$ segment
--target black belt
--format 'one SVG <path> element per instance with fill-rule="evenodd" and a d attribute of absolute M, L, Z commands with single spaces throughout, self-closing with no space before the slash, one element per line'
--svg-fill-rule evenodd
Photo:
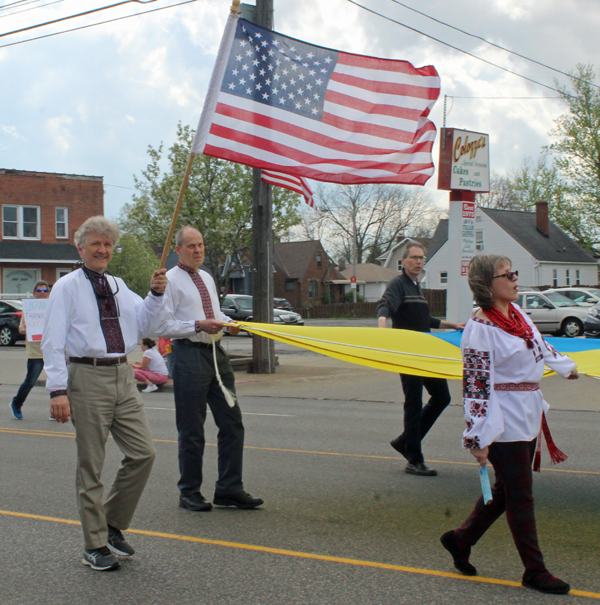
<path fill-rule="evenodd" d="M 97 366 L 110 366 L 123 364 L 127 364 L 127 359 L 126 355 L 121 357 L 109 357 L 103 358 L 81 357 L 69 357 L 69 362 Z"/>

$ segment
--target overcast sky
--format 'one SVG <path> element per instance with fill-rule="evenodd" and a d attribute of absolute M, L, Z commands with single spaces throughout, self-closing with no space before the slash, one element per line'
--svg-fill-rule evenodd
<path fill-rule="evenodd" d="M 13 43 L 89 24 L 177 4 L 183 0 L 156 0 L 146 3 L 134 2 L 61 23 L 0 37 L 0 168 L 102 176 L 105 184 L 105 215 L 115 218 L 133 193 L 133 174 L 139 175 L 148 163 L 147 147 L 172 144 L 178 121 L 196 128 L 231 0 L 203 0 L 68 33 L 17 44 Z M 275 0 L 275 30 L 312 43 L 354 53 L 408 60 L 418 67 L 433 64 L 441 76 L 442 90 L 431 117 L 438 128 L 442 128 L 444 95 L 449 95 L 447 126 L 490 133 L 491 170 L 501 173 L 517 168 L 524 157 L 537 157 L 543 145 L 552 142 L 548 135 L 555 118 L 567 110 L 557 98 L 554 92 L 484 63 L 343 0 Z M 594 63 L 600 55 L 600 8 L 597 0 L 430 0 L 404 0 L 405 4 L 444 22 L 564 72 L 572 71 L 578 63 Z M 408 10 L 392 0 L 356 0 L 363 5 L 401 23 L 553 88 L 555 78 L 566 84 L 566 77 L 493 47 Z M 0 0 L 0 34 L 116 3 L 118 0 Z M 447 192 L 436 194 L 437 173 L 426 186 L 445 204 Z M 457 97 L 514 97 L 505 99 L 461 98 Z M 436 165 L 439 151 L 436 143 L 433 154 Z"/>

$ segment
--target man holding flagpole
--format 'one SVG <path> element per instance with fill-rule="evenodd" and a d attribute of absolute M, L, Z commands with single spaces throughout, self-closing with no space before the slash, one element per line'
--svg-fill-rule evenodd
<path fill-rule="evenodd" d="M 203 456 L 205 444 L 204 425 L 208 404 L 218 428 L 218 479 L 216 483 L 213 504 L 223 506 L 234 506 L 241 509 L 253 509 L 264 503 L 262 499 L 253 497 L 243 490 L 242 473 L 244 434 L 241 411 L 235 396 L 235 377 L 227 354 L 218 342 L 222 336 L 223 323 L 233 321 L 220 311 L 220 302 L 214 281 L 208 273 L 199 269 L 204 261 L 204 244 L 202 234 L 190 225 L 180 229 L 175 236 L 176 251 L 179 256 L 179 263 L 166 274 L 169 280 L 162 320 L 158 332 L 160 336 L 172 338 L 174 392 L 178 433 L 180 478 L 178 484 L 180 492 L 179 507 L 194 511 L 210 511 L 213 505 L 201 494 Z M 232 335 L 239 333 L 239 328 L 229 327 Z"/>

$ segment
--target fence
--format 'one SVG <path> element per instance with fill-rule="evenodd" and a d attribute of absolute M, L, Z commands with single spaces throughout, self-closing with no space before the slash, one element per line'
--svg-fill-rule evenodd
<path fill-rule="evenodd" d="M 363 302 L 361 303 L 340 303 L 324 305 L 317 305 L 300 309 L 295 309 L 305 318 L 319 318 L 324 319 L 338 317 L 375 318 L 378 302 Z M 445 316 L 446 310 L 446 290 L 424 290 L 424 294 L 429 304 L 430 314 L 438 316 Z"/>

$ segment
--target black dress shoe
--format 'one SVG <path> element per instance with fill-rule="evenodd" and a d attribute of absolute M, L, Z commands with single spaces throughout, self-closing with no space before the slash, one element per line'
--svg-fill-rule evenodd
<path fill-rule="evenodd" d="M 405 458 L 407 459 L 406 451 L 404 442 L 401 440 L 401 436 L 400 436 L 390 441 L 390 445 Z"/>
<path fill-rule="evenodd" d="M 255 498 L 244 491 L 232 493 L 215 493 L 213 501 L 214 504 L 220 506 L 234 506 L 241 509 L 253 509 L 263 504 L 263 500 L 259 498 Z"/>
<path fill-rule="evenodd" d="M 188 510 L 195 511 L 210 511 L 212 508 L 212 504 L 205 499 L 200 493 L 193 493 L 188 495 L 180 494 L 179 506 Z"/>
<path fill-rule="evenodd" d="M 452 555 L 455 568 L 465 575 L 470 576 L 477 575 L 477 569 L 468 561 L 470 554 L 470 549 L 466 551 L 461 551 L 459 548 L 453 531 L 449 531 L 441 536 L 440 540 L 445 549 Z"/>
<path fill-rule="evenodd" d="M 408 463 L 405 469 L 405 473 L 412 474 L 422 476 L 435 476 L 438 474 L 436 470 L 428 468 L 424 463 L 420 462 L 414 464 Z"/>
<path fill-rule="evenodd" d="M 563 581 L 555 577 L 549 572 L 544 572 L 532 573 L 525 572 L 522 581 L 522 585 L 529 588 L 534 589 L 547 594 L 567 594 L 570 590 L 570 585 Z"/>

